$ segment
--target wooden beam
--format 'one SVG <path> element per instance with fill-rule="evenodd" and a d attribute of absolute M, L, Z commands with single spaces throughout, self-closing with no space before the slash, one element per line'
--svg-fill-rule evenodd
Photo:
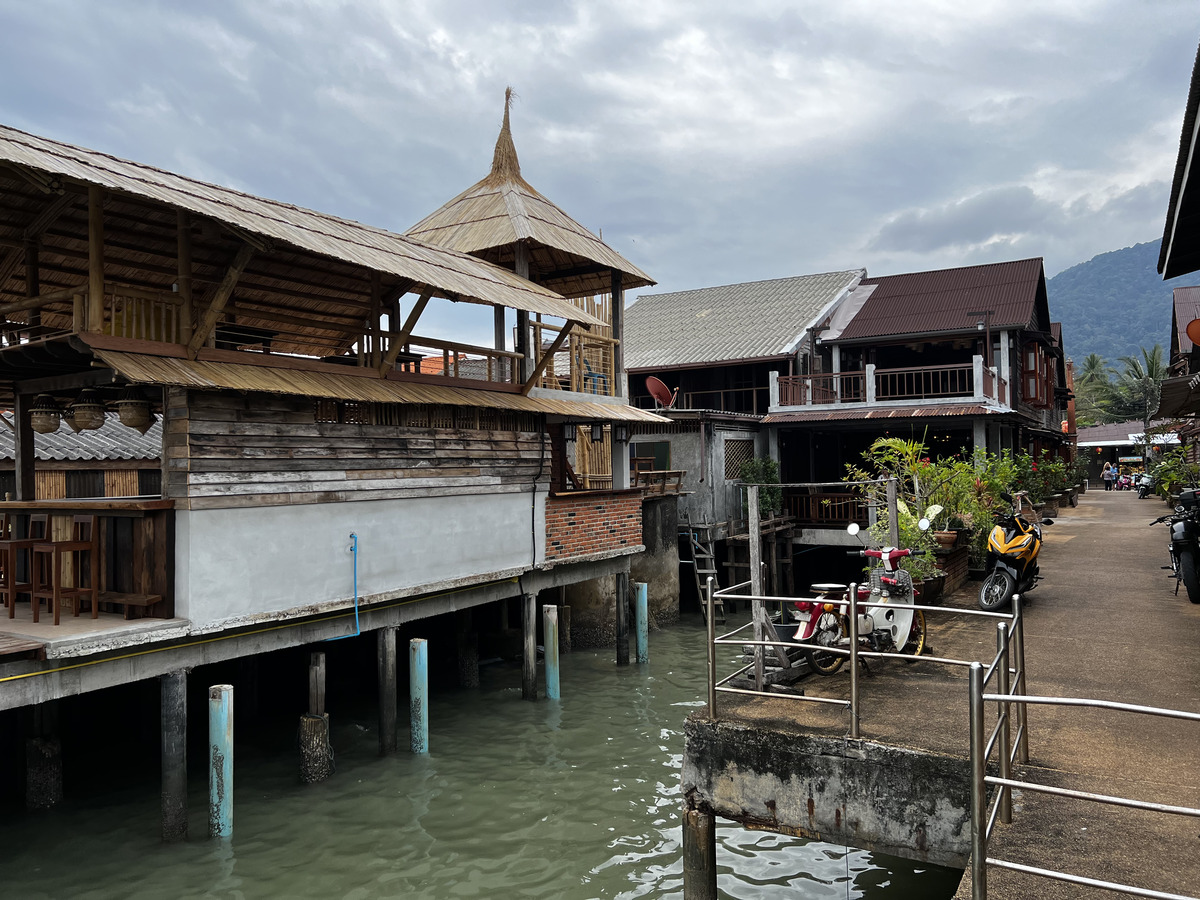
<path fill-rule="evenodd" d="M 50 303 L 71 300 L 75 294 L 86 290 L 86 285 L 74 285 L 43 293 L 36 297 L 30 297 L 23 300 L 0 305 L 0 314 L 5 314 L 39 308 Z"/>
<path fill-rule="evenodd" d="M 610 291 L 610 308 L 612 336 L 615 340 L 612 350 L 613 362 L 614 396 L 623 397 L 626 393 L 625 389 L 623 349 L 624 296 L 621 270 L 613 269 L 611 274 Z"/>
<path fill-rule="evenodd" d="M 34 434 L 31 423 L 30 408 L 34 398 L 28 394 L 16 394 L 14 398 L 14 423 L 16 427 L 14 468 L 15 472 L 15 500 L 30 501 L 35 499 L 34 452 Z"/>
<path fill-rule="evenodd" d="M 371 341 L 371 350 L 370 364 L 378 369 L 382 361 L 381 342 L 381 325 L 382 305 L 381 277 L 379 272 L 373 270 L 371 274 L 368 318 Z"/>
<path fill-rule="evenodd" d="M 255 252 L 255 248 L 248 244 L 242 244 L 212 298 L 204 315 L 187 346 L 189 359 L 195 359 L 200 348 L 214 331 L 216 324 L 233 293 L 239 278 Z"/>
<path fill-rule="evenodd" d="M 14 382 L 13 389 L 15 393 L 33 395 L 44 393 L 73 390 L 117 383 L 118 378 L 112 369 L 105 368 L 85 372 L 40 378 Z"/>
<path fill-rule="evenodd" d="M 15 245 L 14 249 L 0 258 L 0 285 L 4 285 L 23 261 L 25 241 L 35 240 L 53 224 L 64 211 L 78 201 L 78 196 L 74 194 L 66 194 L 56 198 L 47 204 L 29 223 L 25 228 L 22 240 Z"/>
<path fill-rule="evenodd" d="M 180 342 L 189 345 L 193 335 L 194 319 L 192 280 L 192 250 L 190 214 L 185 210 L 177 210 L 177 246 L 178 292 L 181 303 L 180 320 Z"/>
<path fill-rule="evenodd" d="M 393 367 L 403 346 L 408 340 L 412 333 L 419 318 L 432 296 L 432 289 L 427 288 L 420 296 L 404 323 L 400 332 L 394 336 L 387 352 L 378 370 L 381 376 L 386 374 Z"/>
<path fill-rule="evenodd" d="M 88 242 L 89 254 L 88 283 L 87 330 L 94 333 L 102 332 L 104 311 L 103 300 L 104 279 L 103 222 L 103 207 L 104 191 L 100 186 L 92 185 L 88 187 Z"/>
<path fill-rule="evenodd" d="M 532 374 L 523 385 L 521 393 L 527 396 L 543 373 L 554 356 L 569 336 L 574 322 L 568 320 L 546 352 L 538 362 Z"/>

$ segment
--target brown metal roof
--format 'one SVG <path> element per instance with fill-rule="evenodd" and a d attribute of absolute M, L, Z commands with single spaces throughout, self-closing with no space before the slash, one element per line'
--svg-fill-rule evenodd
<path fill-rule="evenodd" d="M 374 370 L 366 369 L 343 373 L 185 359 L 101 350 L 93 350 L 99 359 L 132 383 L 170 385 L 205 390 L 230 390 L 291 395 L 361 402 L 432 404 L 494 408 L 541 413 L 585 420 L 661 422 L 670 421 L 652 412 L 626 405 L 551 398 L 541 394 L 535 396 L 381 378 Z"/>
<path fill-rule="evenodd" d="M 850 421 L 955 417 L 996 414 L 997 410 L 978 404 L 967 405 L 914 407 L 896 407 L 848 410 L 819 410 L 770 414 L 762 419 L 762 424 L 785 424 L 815 422 Z"/>
<path fill-rule="evenodd" d="M 1032 259 L 863 279 L 861 285 L 876 285 L 875 290 L 838 338 L 839 342 L 879 338 L 951 333 L 974 332 L 981 317 L 969 313 L 991 309 L 991 328 L 1038 328 L 1039 299 L 1041 310 L 1047 310 L 1045 281 L 1042 258 Z M 1049 325 L 1047 321 L 1039 324 L 1042 329 Z"/>
<path fill-rule="evenodd" d="M 1166 279 L 1196 271 L 1200 265 L 1200 197 L 1192 179 L 1191 165 L 1200 127 L 1200 48 L 1193 67 L 1181 132 L 1180 142 L 1161 244 L 1157 270 Z"/>

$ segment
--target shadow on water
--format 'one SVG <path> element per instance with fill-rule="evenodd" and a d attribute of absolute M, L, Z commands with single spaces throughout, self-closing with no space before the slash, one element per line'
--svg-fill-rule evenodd
<path fill-rule="evenodd" d="M 521 702 L 519 663 L 485 665 L 478 691 L 433 687 L 429 756 L 377 756 L 373 636 L 330 645 L 330 677 L 352 670 L 356 677 L 329 692 L 337 773 L 322 785 L 299 784 L 295 732 L 304 701 L 303 653 L 271 655 L 259 666 L 257 705 L 245 690 L 236 737 L 234 839 L 206 840 L 204 686 L 239 676 L 234 666 L 197 669 L 190 678 L 190 841 L 166 847 L 158 842 L 157 685 L 134 685 L 62 704 L 68 803 L 49 813 L 23 813 L 10 791 L 0 830 L 0 881 L 5 896 L 26 898 L 187 897 L 494 898 L 682 898 L 679 772 L 685 715 L 704 701 L 703 632 L 696 621 L 652 632 L 650 664 L 616 669 L 610 650 L 562 655 L 563 701 Z M 949 898 L 960 872 L 718 822 L 718 865 L 721 896 L 732 898 Z M 287 669 L 287 685 L 273 677 Z"/>

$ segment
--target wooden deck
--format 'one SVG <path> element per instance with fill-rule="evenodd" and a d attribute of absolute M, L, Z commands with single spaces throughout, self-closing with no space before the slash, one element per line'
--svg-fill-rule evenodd
<path fill-rule="evenodd" d="M 7 662 L 15 660 L 37 658 L 44 650 L 44 643 L 24 637 L 0 634 L 0 662 Z"/>

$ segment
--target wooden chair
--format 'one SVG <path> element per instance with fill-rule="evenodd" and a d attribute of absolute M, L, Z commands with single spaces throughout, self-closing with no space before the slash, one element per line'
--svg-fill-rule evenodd
<path fill-rule="evenodd" d="M 5 513 L 4 531 L 6 536 L 0 539 L 0 558 L 4 567 L 0 573 L 0 598 L 8 608 L 8 618 L 15 618 L 15 605 L 17 596 L 22 593 L 30 594 L 33 586 L 32 558 L 28 559 L 29 567 L 24 572 L 29 581 L 19 581 L 19 569 L 21 554 L 30 552 L 34 544 L 44 541 L 48 535 L 49 518 L 47 514 L 34 514 L 30 516 L 29 531 L 26 538 L 16 538 L 11 517 Z M 37 607 L 34 606 L 34 621 L 37 622 Z"/>
<path fill-rule="evenodd" d="M 46 599 L 49 608 L 52 603 L 55 625 L 59 625 L 62 602 L 70 601 L 73 607 L 73 616 L 78 617 L 82 600 L 86 597 L 91 602 L 91 619 L 99 618 L 99 550 L 97 517 L 93 515 L 78 515 L 73 518 L 72 540 L 39 542 L 32 545 L 31 556 L 35 583 L 32 592 L 34 622 L 38 621 L 41 600 Z M 72 562 L 73 585 L 64 585 L 63 562 L 68 556 Z M 88 584 L 83 585 L 83 556 L 86 552 L 88 559 Z"/>

